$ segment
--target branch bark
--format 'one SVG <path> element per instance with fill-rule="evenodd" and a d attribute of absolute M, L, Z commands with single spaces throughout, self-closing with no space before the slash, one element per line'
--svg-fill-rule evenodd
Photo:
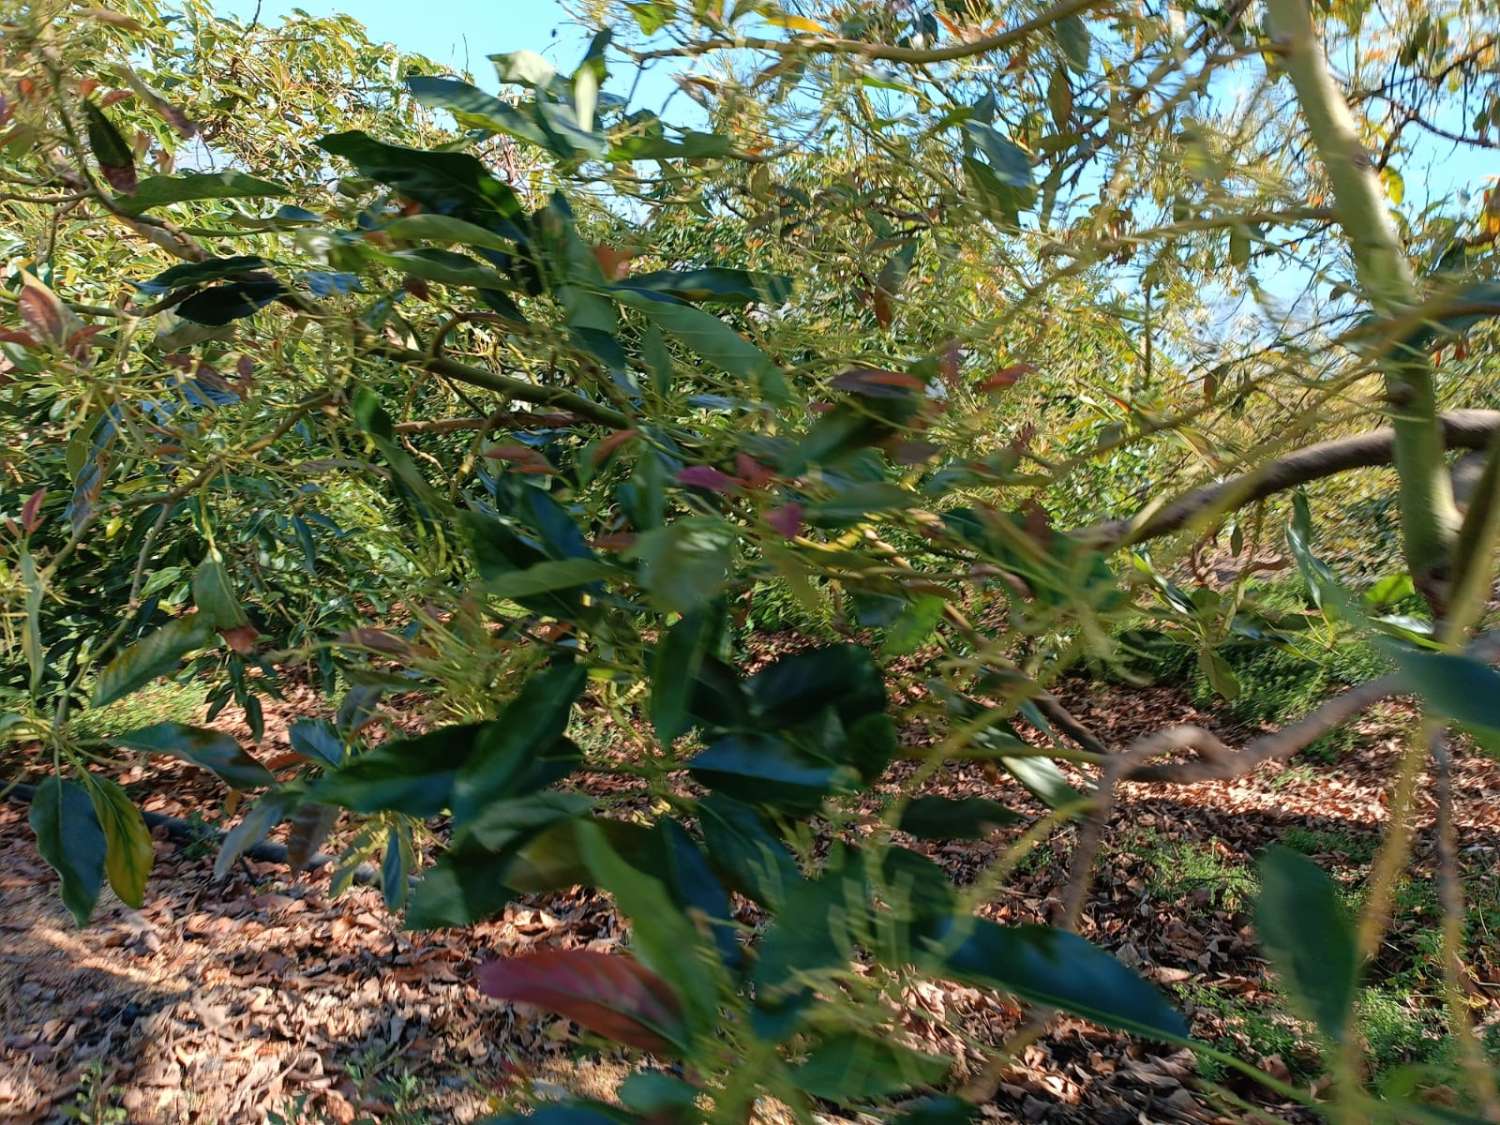
<path fill-rule="evenodd" d="M 1349 109 L 1330 73 L 1305 0 L 1267 0 L 1270 29 L 1334 192 L 1340 223 L 1350 244 L 1360 287 L 1379 317 L 1394 317 L 1420 304 L 1420 297 L 1369 153 L 1362 146 Z M 1442 605 L 1450 549 L 1459 522 L 1442 456 L 1444 443 L 1437 419 L 1434 379 L 1426 357 L 1399 350 L 1382 364 L 1394 419 L 1394 456 L 1400 479 L 1400 503 L 1406 560 L 1414 579 L 1435 606 Z"/>
<path fill-rule="evenodd" d="M 1094 545 L 1118 547 L 1149 540 L 1173 533 L 1204 513 L 1222 514 L 1285 490 L 1352 469 L 1386 465 L 1399 456 L 1399 426 L 1314 444 L 1246 473 L 1194 491 L 1153 512 L 1148 510 L 1129 519 L 1108 521 L 1072 533 Z M 1438 415 L 1440 457 L 1443 448 L 1485 449 L 1500 430 L 1500 411 L 1462 410 Z M 1439 459 L 1439 466 L 1446 482 L 1447 472 Z"/>

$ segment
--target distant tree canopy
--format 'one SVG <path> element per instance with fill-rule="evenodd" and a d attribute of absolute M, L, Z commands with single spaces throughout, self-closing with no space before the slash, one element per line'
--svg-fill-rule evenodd
<path fill-rule="evenodd" d="M 7 782 L 27 784 L 38 843 L 81 925 L 104 887 L 138 905 L 153 851 L 141 813 L 105 768 L 123 754 L 173 754 L 218 773 L 245 812 L 223 843 L 220 871 L 284 821 L 294 856 L 318 850 L 343 810 L 355 827 L 334 883 L 375 861 L 389 902 L 414 927 L 467 925 L 519 895 L 585 883 L 607 889 L 632 923 L 632 956 L 547 953 L 486 969 L 483 989 L 559 1011 L 606 1037 L 690 1065 L 633 1088 L 622 1110 L 574 1104 L 571 1120 L 740 1120 L 766 1095 L 807 1119 L 815 1098 L 857 1106 L 941 1084 L 946 1065 L 889 1034 L 903 986 L 922 975 L 955 978 L 1156 1039 L 1185 1039 L 1183 1017 L 1135 973 L 1074 933 L 1117 784 L 1229 778 L 1297 751 L 1385 697 L 1416 694 L 1424 706 L 1359 921 L 1310 862 L 1273 852 L 1262 867 L 1261 937 L 1297 1011 L 1320 1031 L 1335 1080 L 1322 1107 L 1340 1121 L 1477 1119 L 1367 1090 L 1349 1013 L 1409 849 L 1416 770 L 1430 759 L 1441 803 L 1450 736 L 1500 747 L 1500 693 L 1487 626 L 1495 550 L 1500 187 L 1465 195 L 1441 183 L 1500 148 L 1500 46 L 1492 4 L 1171 5 L 1065 0 L 1052 7 L 985 0 L 642 0 L 578 5 L 593 38 L 571 71 L 528 51 L 494 55 L 498 97 L 422 58 L 370 43 L 353 18 L 248 25 L 215 16 L 205 1 L 0 2 L 0 401 Z M 1373 639 L 1393 670 L 1240 748 L 1190 726 L 1106 747 L 1051 695 L 1070 672 L 1136 677 L 1143 657 L 1171 646 L 1225 699 L 1241 692 L 1226 645 L 1296 646 Z M 1014 859 L 958 888 L 910 839 L 982 836 L 1016 811 L 924 791 L 943 764 L 963 759 L 1011 772 L 1050 809 L 1026 840 L 1071 833 L 1073 875 L 1054 927 L 1006 927 L 978 915 Z M 302 720 L 290 734 L 300 764 L 275 774 L 228 734 L 169 722 L 102 739 L 86 719 L 163 676 L 200 678 L 213 714 L 236 704 L 259 742 L 261 699 L 294 679 L 317 684 L 335 718 Z M 1459 935 L 1444 954 L 1466 1111 L 1497 1119 L 1495 1083 L 1470 1024 Z M 807 647 L 749 674 L 754 631 L 772 601 Z M 1257 600 L 1250 579 L 1283 554 L 1305 583 L 1307 602 L 1292 611 Z M 983 1081 L 909 1111 L 911 1121 L 965 1120 L 993 1089 Z M 397 694 L 431 726 L 416 738 L 383 737 L 379 700 Z M 618 777 L 618 793 L 595 798 L 569 781 L 582 769 Z M 582 737 L 590 715 L 635 739 L 601 749 Z M 874 825 L 858 808 L 877 782 L 899 790 Z M 747 940 L 730 895 L 756 902 L 764 924 Z M 931 747 L 903 737 L 914 718 L 940 733 Z"/>

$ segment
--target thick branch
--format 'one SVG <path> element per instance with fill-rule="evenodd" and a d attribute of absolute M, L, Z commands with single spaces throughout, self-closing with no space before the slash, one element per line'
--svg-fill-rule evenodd
<path fill-rule="evenodd" d="M 628 428 L 631 422 L 623 413 L 564 389 L 542 386 L 509 376 L 499 374 L 443 357 L 434 357 L 415 350 L 386 345 L 379 345 L 371 349 L 371 354 L 424 369 L 460 382 L 490 390 L 521 401 L 560 408 L 594 422 L 616 428 Z"/>
<path fill-rule="evenodd" d="M 1152 513 L 1098 524 L 1074 534 L 1100 546 L 1121 546 L 1157 538 L 1180 529 L 1196 517 L 1209 512 L 1221 514 L 1285 490 L 1349 470 L 1390 464 L 1397 450 L 1397 430 L 1384 428 L 1359 435 L 1318 443 L 1220 483 L 1196 490 Z M 1444 413 L 1438 417 L 1443 443 L 1449 448 L 1484 449 L 1500 428 L 1500 411 L 1464 410 Z"/>
<path fill-rule="evenodd" d="M 1312 138 L 1331 181 L 1341 223 L 1352 250 L 1359 285 L 1379 316 L 1394 317 L 1420 304 L 1420 297 L 1370 156 L 1361 143 L 1352 116 L 1329 70 L 1305 0 L 1268 0 L 1270 27 Z M 1459 522 L 1442 456 L 1443 443 L 1436 417 L 1436 399 L 1432 372 L 1424 357 L 1398 353 L 1383 365 L 1395 426 L 1395 461 L 1400 479 L 1400 502 L 1405 553 L 1413 577 L 1435 605 L 1441 605 L 1450 546 Z"/>
<path fill-rule="evenodd" d="M 715 38 L 684 46 L 642 53 L 639 57 L 641 61 L 670 57 L 694 57 L 720 50 L 741 49 L 772 51 L 783 54 L 807 53 L 855 55 L 868 59 L 915 64 L 929 64 L 976 56 L 1009 46 L 1068 17 L 1080 14 L 1100 5 L 1103 0 L 1065 0 L 1045 12 L 1015 27 L 991 36 L 938 48 L 904 47 L 844 38 L 779 40 L 756 37 Z"/>

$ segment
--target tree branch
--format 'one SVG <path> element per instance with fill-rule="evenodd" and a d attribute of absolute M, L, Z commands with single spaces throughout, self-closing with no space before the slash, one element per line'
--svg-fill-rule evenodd
<path fill-rule="evenodd" d="M 1220 483 L 1196 490 L 1153 512 L 1148 509 L 1131 518 L 1104 522 L 1072 534 L 1098 546 L 1122 546 L 1146 541 L 1174 532 L 1206 512 L 1222 514 L 1285 490 L 1349 470 L 1390 464 L 1397 453 L 1397 429 L 1383 428 L 1360 435 L 1318 443 Z M 1462 409 L 1437 416 L 1443 445 L 1449 448 L 1484 449 L 1500 428 L 1500 411 Z"/>

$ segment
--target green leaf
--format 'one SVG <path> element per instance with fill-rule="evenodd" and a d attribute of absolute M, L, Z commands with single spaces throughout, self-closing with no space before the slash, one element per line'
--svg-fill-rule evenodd
<path fill-rule="evenodd" d="M 689 706 L 704 659 L 719 631 L 717 622 L 711 615 L 713 610 L 705 609 L 688 614 L 664 633 L 653 656 L 651 682 L 651 719 L 660 744 L 666 749 L 691 726 Z"/>
<path fill-rule="evenodd" d="M 664 294 L 685 301 L 739 305 L 763 303 L 775 306 L 783 304 L 791 296 L 792 284 L 788 276 L 721 267 L 707 267 L 693 270 L 663 270 L 633 276 L 619 283 L 617 288 Z"/>
<path fill-rule="evenodd" d="M 717 595 L 725 582 L 735 540 L 734 527 L 715 517 L 694 516 L 681 519 L 664 527 L 653 529 L 639 536 L 627 556 L 640 562 L 639 580 L 660 610 L 686 614 L 704 606 Z"/>
<path fill-rule="evenodd" d="M 868 520 L 873 513 L 905 509 L 916 505 L 920 498 L 911 491 L 886 482 L 873 481 L 855 483 L 842 488 L 830 499 L 808 505 L 805 511 L 807 522 L 815 526 L 837 528 Z"/>
<path fill-rule="evenodd" d="M 642 33 L 647 36 L 655 35 L 669 23 L 674 14 L 673 0 L 633 0 L 626 4 Z"/>
<path fill-rule="evenodd" d="M 924 1099 L 908 1108 L 892 1121 L 892 1125 L 967 1125 L 979 1118 L 980 1108 L 972 1103 L 950 1095 Z"/>
<path fill-rule="evenodd" d="M 881 649 L 882 655 L 888 658 L 909 654 L 916 651 L 929 641 L 942 617 L 947 604 L 944 599 L 936 595 L 923 595 L 905 604 L 900 614 L 886 629 Z"/>
<path fill-rule="evenodd" d="M 454 782 L 459 770 L 468 761 L 488 724 L 450 725 L 413 738 L 391 740 L 350 759 L 343 767 L 326 775 L 313 786 L 308 799 L 324 803 L 337 804 L 359 812 L 398 811 L 416 817 L 431 817 L 449 807 Z"/>
<path fill-rule="evenodd" d="M 814 759 L 800 752 L 783 739 L 771 734 L 748 732 L 719 737 L 687 764 L 692 775 L 700 784 L 749 803 L 803 810 L 814 808 L 824 796 L 838 789 L 850 788 L 858 779 L 857 771 L 843 764 Z"/>
<path fill-rule="evenodd" d="M 782 658 L 749 679 L 746 685 L 759 724 L 776 730 L 810 718 L 831 704 L 846 723 L 870 713 L 882 711 L 887 703 L 881 673 L 867 649 L 853 643 L 822 647 Z"/>
<path fill-rule="evenodd" d="M 44 589 L 37 571 L 33 556 L 23 546 L 19 553 L 19 564 L 20 574 L 25 591 L 25 616 L 22 628 L 22 646 L 29 670 L 28 689 L 32 696 L 36 696 L 46 668 L 45 653 L 42 643 L 40 618 L 44 594 Z"/>
<path fill-rule="evenodd" d="M 542 788 L 570 772 L 577 762 L 577 748 L 562 739 L 573 704 L 586 683 L 587 671 L 582 665 L 567 663 L 554 665 L 532 676 L 494 722 L 488 723 L 454 778 L 450 803 L 456 823 L 462 824 L 480 814 L 487 805 L 499 799 L 515 797 Z"/>
<path fill-rule="evenodd" d="M 285 292 L 285 287 L 273 278 L 257 275 L 223 285 L 215 286 L 196 293 L 175 307 L 176 314 L 184 319 L 209 326 L 222 326 L 255 313 Z"/>
<path fill-rule="evenodd" d="M 276 786 L 276 780 L 268 770 L 245 752 L 234 738 L 222 732 L 170 722 L 163 722 L 131 732 L 115 736 L 110 740 L 129 749 L 166 754 L 194 763 L 215 773 L 231 786 L 238 789 Z"/>
<path fill-rule="evenodd" d="M 715 961 L 685 913 L 674 905 L 663 883 L 631 865 L 613 849 L 604 831 L 596 824 L 579 821 L 576 828 L 580 850 L 597 883 L 614 897 L 617 908 L 631 920 L 631 947 L 641 961 L 670 984 L 683 1006 L 686 1025 L 692 1037 L 712 1033 L 719 1023 L 718 985 L 709 967 Z"/>
<path fill-rule="evenodd" d="M 923 839 L 982 839 L 996 828 L 1018 823 L 1024 818 L 994 801 L 980 797 L 948 798 L 937 796 L 925 796 L 911 800 L 904 809 L 898 827 L 902 830 Z"/>
<path fill-rule="evenodd" d="M 775 907 L 792 887 L 801 881 L 796 862 L 784 844 L 770 832 L 757 813 L 749 806 L 720 793 L 712 793 L 698 803 L 698 819 L 710 862 L 735 889 L 763 906 Z"/>
<path fill-rule="evenodd" d="M 90 147 L 104 177 L 117 192 L 128 193 L 137 189 L 137 180 L 132 149 L 102 109 L 86 99 L 83 104 Z"/>
<path fill-rule="evenodd" d="M 1189 1032 L 1185 1021 L 1154 988 L 1107 953 L 1074 934 L 1045 926 L 1004 927 L 981 918 L 949 917 L 929 938 L 930 954 L 923 967 L 936 974 L 982 986 L 995 987 L 1040 1005 L 1064 1009 L 1106 1026 L 1173 1039 L 1185 1039 Z"/>
<path fill-rule="evenodd" d="M 1056 21 L 1053 25 L 1054 34 L 1069 64 L 1075 71 L 1082 72 L 1087 71 L 1091 49 L 1091 35 L 1083 19 L 1075 14 Z"/>
<path fill-rule="evenodd" d="M 457 79 L 425 76 L 410 76 L 405 80 L 408 88 L 419 103 L 429 108 L 449 110 L 461 127 L 481 129 L 514 137 L 544 148 L 551 148 L 550 140 L 536 120 L 516 106 L 486 93 L 469 83 Z"/>
<path fill-rule="evenodd" d="M 1395 657 L 1399 671 L 1409 688 L 1421 697 L 1434 711 L 1465 726 L 1500 737 L 1500 673 L 1472 658 L 1456 654 L 1423 652 L 1392 645 L 1389 649 Z"/>
<path fill-rule="evenodd" d="M 425 212 L 392 220 L 380 229 L 393 239 L 461 244 L 504 252 L 514 248 L 514 243 L 476 224 L 448 215 Z"/>
<path fill-rule="evenodd" d="M 1358 985 L 1358 964 L 1353 923 L 1342 906 L 1335 883 L 1308 858 L 1285 847 L 1268 848 L 1259 865 L 1261 891 L 1255 916 L 1261 941 L 1290 995 L 1305 1015 L 1313 1020 L 1330 1043 L 1343 1043 Z"/>
<path fill-rule="evenodd" d="M 236 171 L 227 171 L 220 173 L 190 173 L 174 176 L 154 176 L 141 181 L 132 194 L 115 199 L 115 205 L 128 213 L 136 214 L 152 208 L 174 203 L 209 199 L 274 197 L 291 194 L 286 187 Z"/>
<path fill-rule="evenodd" d="M 37 786 L 28 817 L 41 857 L 59 874 L 61 898 L 79 926 L 87 925 L 104 879 L 107 843 L 88 793 L 81 785 L 52 775 Z"/>
<path fill-rule="evenodd" d="M 158 295 L 167 293 L 173 290 L 210 281 L 239 276 L 246 273 L 265 269 L 269 265 L 265 259 L 256 255 L 237 255 L 225 257 L 212 258 L 199 262 L 184 263 L 169 269 L 144 282 L 138 283 L 137 288 L 147 294 Z"/>
<path fill-rule="evenodd" d="M 295 721 L 290 727 L 289 738 L 292 748 L 299 753 L 315 761 L 337 768 L 343 763 L 345 756 L 344 741 L 333 724 L 325 719 L 302 718 Z"/>
<path fill-rule="evenodd" d="M 1058 766 L 1049 758 L 1038 756 L 1000 757 L 1000 764 L 1040 800 L 1050 808 L 1059 809 L 1083 800 L 1083 795 L 1070 786 Z"/>
<path fill-rule="evenodd" d="M 234 864 L 244 853 L 264 839 L 269 831 L 289 815 L 299 802 L 298 796 L 292 790 L 273 790 L 251 805 L 239 822 L 225 836 L 215 861 L 213 875 L 216 880 L 224 878 Z"/>
<path fill-rule="evenodd" d="M 193 599 L 200 615 L 206 618 L 215 629 L 232 629 L 246 624 L 248 619 L 236 596 L 231 579 L 222 562 L 215 558 L 206 558 L 196 570 L 192 582 Z"/>
<path fill-rule="evenodd" d="M 496 271 L 463 254 L 436 248 L 418 248 L 391 252 L 381 252 L 370 255 L 376 260 L 409 276 L 448 285 L 496 290 L 512 288 L 512 283 Z"/>
<path fill-rule="evenodd" d="M 143 904 L 145 885 L 154 861 L 153 843 L 142 813 L 118 784 L 109 778 L 91 775 L 87 778 L 87 789 L 97 821 L 102 829 L 106 844 L 105 869 L 110 884 L 121 901 L 135 909 Z"/>
<path fill-rule="evenodd" d="M 518 599 L 558 590 L 569 589 L 620 576 L 620 568 L 599 560 L 584 558 L 541 561 L 523 570 L 510 571 L 486 581 L 484 588 L 487 593 L 499 597 Z"/>
<path fill-rule="evenodd" d="M 176 670 L 181 660 L 190 653 L 209 646 L 216 638 L 212 623 L 200 613 L 192 613 L 171 621 L 120 653 L 100 674 L 95 685 L 92 706 L 100 707 L 131 693 L 160 676 Z"/>
<path fill-rule="evenodd" d="M 686 130 L 676 137 L 657 134 L 641 135 L 637 133 L 628 133 L 618 138 L 611 147 L 606 158 L 611 162 L 676 159 L 691 160 L 718 159 L 734 155 L 733 139 L 720 134 Z"/>
<path fill-rule="evenodd" d="M 716 317 L 693 306 L 658 298 L 625 288 L 616 288 L 610 292 L 620 303 L 640 311 L 655 325 L 713 366 L 726 373 L 754 384 L 767 401 L 777 402 L 785 401 L 786 391 L 781 371 L 767 354 Z"/>
<path fill-rule="evenodd" d="M 949 1068 L 949 1059 L 918 1052 L 891 1042 L 851 1032 L 844 1032 L 825 1040 L 812 1050 L 806 1060 L 791 1070 L 789 1077 L 793 1084 L 814 1096 L 841 1103 L 889 1096 L 916 1086 L 928 1086 L 939 1082 Z"/>
<path fill-rule="evenodd" d="M 384 184 L 424 206 L 428 211 L 460 217 L 501 233 L 517 237 L 522 233 L 516 224 L 522 215 L 522 206 L 512 190 L 489 173 L 476 157 L 464 153 L 420 150 L 384 144 L 357 130 L 326 136 L 317 142 L 324 150 L 351 161 L 363 176 Z"/>

